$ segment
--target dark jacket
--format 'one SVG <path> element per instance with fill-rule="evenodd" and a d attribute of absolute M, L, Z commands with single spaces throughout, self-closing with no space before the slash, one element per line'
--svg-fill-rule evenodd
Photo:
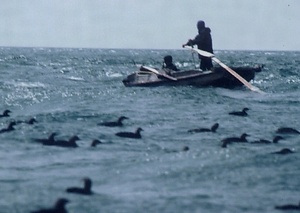
<path fill-rule="evenodd" d="M 208 52 L 213 53 L 212 40 L 210 32 L 211 32 L 210 28 L 205 27 L 205 28 L 198 32 L 198 34 L 193 40 L 189 40 L 187 44 L 187 45 L 191 46 L 193 45 L 197 45 L 198 49 L 200 49 Z"/>
<path fill-rule="evenodd" d="M 168 69 L 175 71 L 179 71 L 179 70 L 175 65 L 171 63 L 172 64 L 167 64 L 164 66 L 163 67 L 163 68 Z"/>
<path fill-rule="evenodd" d="M 212 40 L 210 32 L 211 32 L 210 28 L 205 27 L 200 30 L 198 30 L 198 35 L 192 40 L 191 38 L 186 45 L 190 46 L 197 45 L 198 49 L 203 50 L 208 52 L 213 53 Z M 201 61 L 200 68 L 203 70 L 209 70 L 213 67 L 212 60 L 213 59 L 202 56 L 198 54 L 199 58 Z"/>

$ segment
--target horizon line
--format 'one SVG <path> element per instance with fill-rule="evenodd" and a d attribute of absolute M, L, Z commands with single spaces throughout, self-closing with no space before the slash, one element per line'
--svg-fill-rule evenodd
<path fill-rule="evenodd" d="M 185 50 L 182 48 L 137 48 L 111 47 L 71 47 L 65 46 L 66 47 L 51 46 L 4 46 L 0 45 L 0 48 L 27 48 L 54 49 L 94 49 L 121 50 Z M 257 51 L 266 52 L 300 52 L 300 50 L 290 50 L 270 49 L 214 49 L 214 51 L 250 51 L 259 52 Z"/>

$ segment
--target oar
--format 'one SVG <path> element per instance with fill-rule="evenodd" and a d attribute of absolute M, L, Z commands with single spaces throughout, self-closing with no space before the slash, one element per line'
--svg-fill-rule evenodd
<path fill-rule="evenodd" d="M 265 93 L 259 89 L 260 88 L 254 86 L 247 81 L 237 73 L 233 70 L 218 59 L 215 56 L 215 55 L 209 52 L 201 50 L 197 48 L 195 48 L 188 46 L 183 46 L 186 48 L 195 51 L 199 54 L 205 57 L 209 57 L 217 63 L 231 74 L 241 82 L 247 87 L 251 90 L 256 92 L 263 93 Z"/>
<path fill-rule="evenodd" d="M 177 79 L 171 76 L 164 73 L 161 73 L 156 70 L 153 68 L 145 66 L 141 66 L 141 68 L 143 68 L 147 70 L 156 74 L 157 75 L 162 76 L 173 81 L 177 81 Z"/>

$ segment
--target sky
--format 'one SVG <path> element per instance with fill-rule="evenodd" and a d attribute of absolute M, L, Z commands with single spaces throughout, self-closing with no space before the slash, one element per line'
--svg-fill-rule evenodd
<path fill-rule="evenodd" d="M 82 48 L 109 48 L 152 49 L 181 49 L 182 44 L 186 43 L 188 39 L 194 38 L 197 33 L 196 24 L 198 20 L 204 20 L 206 24 L 211 30 L 214 50 L 287 50 L 300 51 L 300 0 L 150 0 L 25 0 L 1 0 L 0 9 L 0 46 L 29 47 L 59 47 Z"/>

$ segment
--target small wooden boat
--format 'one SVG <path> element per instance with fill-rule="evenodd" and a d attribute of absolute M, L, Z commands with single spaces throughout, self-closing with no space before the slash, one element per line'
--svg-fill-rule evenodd
<path fill-rule="evenodd" d="M 130 87 L 134 86 L 149 87 L 167 85 L 167 86 L 190 85 L 198 87 L 204 87 L 209 86 L 229 88 L 233 88 L 237 86 L 242 86 L 243 84 L 233 76 L 229 73 L 222 67 L 215 67 L 210 71 L 191 70 L 179 71 L 173 71 L 166 69 L 158 70 L 151 68 L 142 66 L 139 71 L 129 75 L 122 81 L 125 86 Z M 231 68 L 248 82 L 254 79 L 256 72 L 260 72 L 262 68 L 263 67 L 259 66 L 255 67 L 233 67 Z"/>

